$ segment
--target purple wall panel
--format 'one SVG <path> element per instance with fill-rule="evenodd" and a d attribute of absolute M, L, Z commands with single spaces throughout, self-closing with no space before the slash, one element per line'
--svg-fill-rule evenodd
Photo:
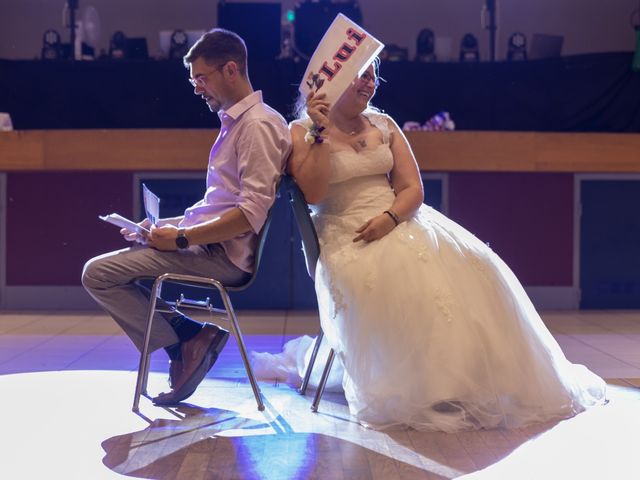
<path fill-rule="evenodd" d="M 489 242 L 493 250 L 508 264 L 524 285 L 535 286 L 572 286 L 573 236 L 573 174 L 531 173 L 454 173 L 449 175 L 449 216 L 472 232 L 484 242 Z"/>
<path fill-rule="evenodd" d="M 7 253 L 6 282 L 8 286 L 65 285 L 79 285 L 82 268 L 86 260 L 98 254 L 125 246 L 117 227 L 98 220 L 97 215 L 116 212 L 129 217 L 132 213 L 132 174 L 128 172 L 46 172 L 30 173 L 23 172 L 7 174 L 7 228 L 6 249 Z"/>

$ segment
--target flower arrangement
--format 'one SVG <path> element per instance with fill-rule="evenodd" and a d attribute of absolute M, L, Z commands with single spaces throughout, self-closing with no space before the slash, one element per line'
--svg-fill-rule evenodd
<path fill-rule="evenodd" d="M 443 111 L 433 116 L 422 125 L 414 121 L 407 121 L 403 126 L 403 131 L 451 131 L 455 130 L 455 123 L 451 118 L 449 112 Z"/>

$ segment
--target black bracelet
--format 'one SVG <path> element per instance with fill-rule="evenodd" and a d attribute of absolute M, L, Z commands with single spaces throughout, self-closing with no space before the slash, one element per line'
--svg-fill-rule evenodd
<path fill-rule="evenodd" d="M 389 210 L 384 210 L 386 211 L 382 212 L 390 216 L 394 222 L 396 226 L 398 226 L 400 222 L 398 215 L 393 212 Z"/>

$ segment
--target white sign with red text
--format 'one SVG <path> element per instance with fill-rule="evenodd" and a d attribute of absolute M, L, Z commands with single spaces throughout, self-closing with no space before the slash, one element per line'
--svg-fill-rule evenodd
<path fill-rule="evenodd" d="M 339 13 L 325 34 L 310 60 L 299 88 L 300 92 L 306 97 L 310 92 L 325 93 L 327 101 L 332 104 L 339 98 L 353 80 L 360 76 L 384 47 L 382 43 L 344 15 Z"/>

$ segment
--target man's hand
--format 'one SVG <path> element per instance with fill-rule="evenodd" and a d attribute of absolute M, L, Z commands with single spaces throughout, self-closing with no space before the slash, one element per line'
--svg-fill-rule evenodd
<path fill-rule="evenodd" d="M 357 242 L 362 240 L 366 242 L 370 242 L 381 238 L 390 232 L 396 225 L 389 215 L 383 213 L 369 220 L 355 231 L 358 235 L 353 239 L 353 242 Z"/>
<path fill-rule="evenodd" d="M 158 227 L 152 225 L 150 229 L 150 233 L 147 237 L 147 241 L 148 245 L 162 251 L 173 251 L 177 250 L 176 241 L 178 234 L 178 227 L 169 224 Z"/>
<path fill-rule="evenodd" d="M 122 228 L 120 231 L 126 241 L 142 243 L 143 244 L 147 243 L 146 234 L 142 233 L 135 232 L 125 228 Z M 151 222 L 146 218 L 137 224 L 142 228 L 149 229 L 151 226 Z"/>

